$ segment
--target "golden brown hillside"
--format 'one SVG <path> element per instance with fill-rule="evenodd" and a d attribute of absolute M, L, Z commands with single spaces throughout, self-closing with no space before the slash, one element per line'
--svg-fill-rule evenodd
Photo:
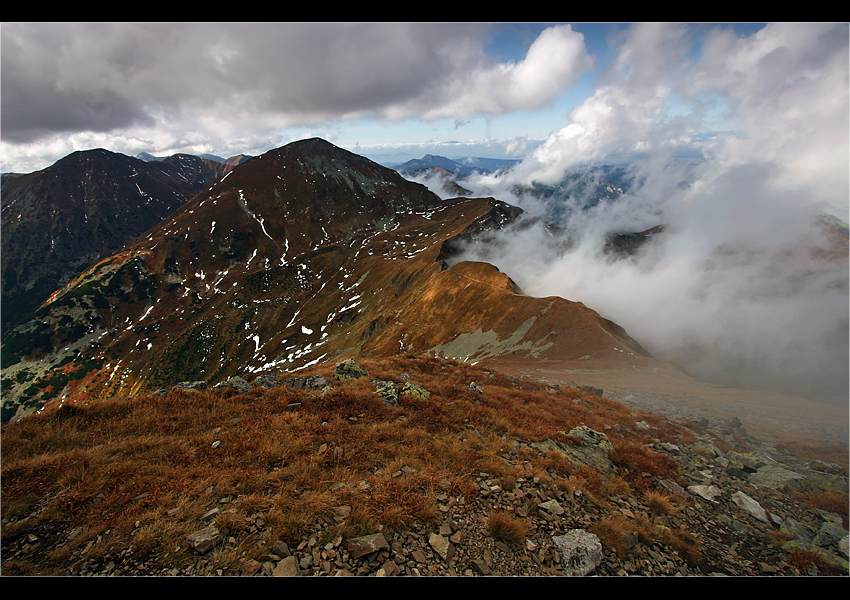
<path fill-rule="evenodd" d="M 74 574 L 314 575 L 563 574 L 565 568 L 550 540 L 580 529 L 599 538 L 604 556 L 596 574 L 793 574 L 816 566 L 823 573 L 840 573 L 833 564 L 786 547 L 777 525 L 765 525 L 735 507 L 729 499 L 735 489 L 746 490 L 770 511 L 815 528 L 818 513 L 795 496 L 716 478 L 726 498 L 719 507 L 688 490 L 698 473 L 716 469 L 714 451 L 738 461 L 731 438 L 628 408 L 587 390 L 559 387 L 452 360 L 402 354 L 394 358 L 359 361 L 368 375 L 340 381 L 332 363 L 278 376 L 275 387 L 183 389 L 132 398 L 118 398 L 52 410 L 2 426 L 3 575 Z M 823 507 L 846 516 L 846 491 L 816 494 Z M 586 441 L 588 430 L 612 446 L 603 452 Z M 215 531 L 207 547 L 193 535 Z M 363 539 L 376 546 L 362 551 Z"/>

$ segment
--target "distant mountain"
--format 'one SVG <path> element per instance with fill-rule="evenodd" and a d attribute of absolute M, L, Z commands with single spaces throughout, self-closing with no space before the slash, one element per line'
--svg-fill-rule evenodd
<path fill-rule="evenodd" d="M 199 191 L 224 174 L 224 166 L 189 155 L 178 155 L 150 162 L 98 149 L 73 153 L 45 169 L 34 173 L 2 178 L 2 327 L 4 333 L 28 314 L 87 265 L 102 256 L 118 249 L 158 223 Z"/>
<path fill-rule="evenodd" d="M 508 277 L 486 263 L 447 263 L 459 241 L 517 222 L 523 211 L 492 198 L 458 198 L 446 201 L 396 172 L 316 138 L 293 143 L 244 162 L 122 250 L 102 259 L 56 293 L 3 339 L 4 419 L 23 415 L 55 400 L 76 401 L 167 388 L 185 380 L 221 381 L 233 375 L 286 370 L 357 355 L 386 356 L 401 353 L 435 354 L 472 360 L 578 360 L 592 357 L 629 363 L 647 359 L 647 353 L 619 327 L 583 305 L 558 298 L 526 297 Z"/>
<path fill-rule="evenodd" d="M 474 172 L 491 173 L 509 168 L 520 162 L 518 159 L 497 159 L 470 157 L 454 160 L 441 156 L 428 154 L 420 159 L 410 160 L 402 164 L 394 165 L 392 168 L 406 175 L 417 175 L 427 171 L 442 170 L 454 176 L 466 177 Z"/>
<path fill-rule="evenodd" d="M 208 161 L 212 161 L 218 163 L 224 163 L 227 167 L 231 168 L 251 158 L 250 155 L 239 154 L 226 159 L 216 155 L 208 154 L 203 154 L 197 157 Z M 136 158 L 148 162 L 161 161 L 166 160 L 170 157 L 158 157 L 146 152 L 142 152 L 136 155 Z M 194 155 L 180 154 L 175 155 L 176 156 L 180 155 L 185 156 L 192 156 Z"/>
<path fill-rule="evenodd" d="M 149 153 L 145 152 L 141 152 L 136 155 L 136 159 L 137 158 L 146 162 L 151 162 L 160 161 L 164 159 L 161 157 L 157 157 Z"/>

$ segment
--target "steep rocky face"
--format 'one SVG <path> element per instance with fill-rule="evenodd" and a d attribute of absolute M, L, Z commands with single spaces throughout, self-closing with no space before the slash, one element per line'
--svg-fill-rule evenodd
<path fill-rule="evenodd" d="M 445 261 L 455 242 L 510 223 L 523 213 L 493 198 L 460 198 L 444 201 L 420 185 L 403 179 L 396 172 L 320 140 L 304 140 L 246 161 L 125 249 L 98 262 L 39 308 L 34 319 L 14 329 L 4 340 L 5 381 L 10 392 L 4 397 L 5 414 L 24 413 L 47 401 L 67 397 L 68 401 L 157 389 L 185 380 L 206 380 L 213 383 L 236 374 L 285 369 L 362 354 L 382 356 L 403 352 L 434 353 L 476 359 L 509 355 L 538 359 L 557 354 L 575 358 L 608 355 L 621 359 L 646 354 L 624 332 L 583 305 L 558 298 L 538 299 L 523 296 L 503 273 L 484 263 L 460 263 L 449 268 Z"/>
<path fill-rule="evenodd" d="M 176 155 L 159 162 L 149 163 L 103 149 L 74 153 L 41 171 L 4 179 L 2 191 L 2 325 L 4 334 L 86 266 L 95 260 L 118 249 L 158 223 L 204 187 L 223 174 L 223 167 L 190 155 Z"/>

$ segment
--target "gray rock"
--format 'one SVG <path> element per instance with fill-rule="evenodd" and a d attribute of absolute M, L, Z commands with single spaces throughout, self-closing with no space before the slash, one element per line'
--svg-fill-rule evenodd
<path fill-rule="evenodd" d="M 329 384 L 328 380 L 322 376 L 312 376 L 307 378 L 305 386 L 309 389 L 322 389 L 328 386 Z"/>
<path fill-rule="evenodd" d="M 601 543 L 597 536 L 582 529 L 574 529 L 561 536 L 552 537 L 553 548 L 558 552 L 561 564 L 566 576 L 585 576 L 593 572 L 602 562 L 604 557 Z"/>
<path fill-rule="evenodd" d="M 756 501 L 743 492 L 737 491 L 732 495 L 732 499 L 738 507 L 747 512 L 754 517 L 759 520 L 766 523 L 771 523 L 766 512 L 757 501 Z"/>
<path fill-rule="evenodd" d="M 357 559 L 368 554 L 384 549 L 388 549 L 389 545 L 386 539 L 382 533 L 379 533 L 351 539 L 347 544 L 347 549 L 352 558 Z"/>
<path fill-rule="evenodd" d="M 288 556 L 278 562 L 273 571 L 273 576 L 280 577 L 297 576 L 301 576 L 301 572 L 295 556 Z"/>
<path fill-rule="evenodd" d="M 810 544 L 814 538 L 814 533 L 808 528 L 794 519 L 786 518 L 780 526 L 780 532 L 793 536 L 795 540 L 806 544 Z"/>
<path fill-rule="evenodd" d="M 421 386 L 417 384 L 408 381 L 404 385 L 401 390 L 401 394 L 421 399 L 426 400 L 430 398 L 430 392 Z"/>
<path fill-rule="evenodd" d="M 251 391 L 252 387 L 250 383 L 240 376 L 234 376 L 216 385 L 215 387 L 221 389 L 225 389 L 229 388 L 234 389 L 241 393 L 247 393 Z"/>
<path fill-rule="evenodd" d="M 194 390 L 199 391 L 207 389 L 208 385 L 206 381 L 196 381 L 192 382 L 181 382 L 172 387 L 171 391 L 184 390 Z"/>
<path fill-rule="evenodd" d="M 279 384 L 277 380 L 273 376 L 267 375 L 259 375 L 254 379 L 253 384 L 256 387 L 270 388 L 277 387 Z"/>
<path fill-rule="evenodd" d="M 824 547 L 834 545 L 838 545 L 841 539 L 847 536 L 848 532 L 839 525 L 829 522 L 825 522 L 821 527 L 814 539 L 812 543 L 817 546 Z"/>
<path fill-rule="evenodd" d="M 803 479 L 803 475 L 776 465 L 765 465 L 749 476 L 748 480 L 751 484 L 759 487 L 775 489 L 781 488 L 794 480 Z"/>
<path fill-rule="evenodd" d="M 613 452 L 613 446 L 607 436 L 603 433 L 593 430 L 585 425 L 580 425 L 569 432 L 569 435 L 577 438 L 584 444 L 590 446 L 599 446 L 607 452 Z"/>
<path fill-rule="evenodd" d="M 383 400 L 387 404 L 393 406 L 398 406 L 398 397 L 399 395 L 397 386 L 394 382 L 375 379 L 372 381 L 376 387 L 376 392 Z"/>
<path fill-rule="evenodd" d="M 576 388 L 589 393 L 590 393 L 599 397 L 603 397 L 604 392 L 603 389 L 591 386 L 585 385 L 580 385 Z"/>
<path fill-rule="evenodd" d="M 216 546 L 222 542 L 223 536 L 215 526 L 210 526 L 188 535 L 189 546 L 194 550 L 200 554 L 206 554 Z"/>
<path fill-rule="evenodd" d="M 721 490 L 715 486 L 711 485 L 692 485 L 687 488 L 690 492 L 703 498 L 711 502 L 717 502 L 715 499 L 721 495 Z"/>
<path fill-rule="evenodd" d="M 342 381 L 357 379 L 358 378 L 368 376 L 368 373 L 353 359 L 346 359 L 335 366 L 334 374 L 337 380 Z"/>

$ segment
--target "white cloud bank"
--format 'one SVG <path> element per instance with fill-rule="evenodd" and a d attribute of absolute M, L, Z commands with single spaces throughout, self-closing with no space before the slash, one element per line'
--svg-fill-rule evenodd
<path fill-rule="evenodd" d="M 726 30 L 708 33 L 699 58 L 688 59 L 683 43 L 685 27 L 674 25 L 641 25 L 633 27 L 615 62 L 594 95 L 570 113 L 568 125 L 552 134 L 509 178 L 483 177 L 468 183 L 476 192 L 511 200 L 510 186 L 516 183 L 555 182 L 568 168 L 613 154 L 645 156 L 634 168 L 635 185 L 627 196 L 587 211 L 573 212 L 560 224 L 572 231 L 577 243 L 573 250 L 560 254 L 537 229 L 505 236 L 499 249 L 467 258 L 486 258 L 507 272 L 528 293 L 539 296 L 557 295 L 580 301 L 622 325 L 658 356 L 676 361 L 698 376 L 747 387 L 770 387 L 807 395 L 814 399 L 848 402 L 848 262 L 831 263 L 811 256 L 810 248 L 823 245 L 811 218 L 823 210 L 847 220 L 849 159 L 848 150 L 848 25 L 784 24 L 768 26 L 743 40 Z M 680 111 L 675 119 L 665 112 L 673 100 L 698 105 L 702 98 L 725 99 L 736 133 L 712 137 L 702 147 L 707 160 L 689 169 L 668 160 L 677 146 L 693 140 L 693 116 Z M 601 251 L 607 232 L 642 231 L 660 223 L 667 229 L 632 260 L 613 261 Z M 541 203 L 526 197 L 512 200 L 532 213 L 543 214 Z"/>
<path fill-rule="evenodd" d="M 487 24 L 405 23 L 3 23 L 2 28 L 2 126 L 4 163 L 18 165 L 29 155 L 41 160 L 49 153 L 55 160 L 74 150 L 104 145 L 116 151 L 148 150 L 238 153 L 284 145 L 277 132 L 285 128 L 302 128 L 361 119 L 383 120 L 461 118 L 545 107 L 594 65 L 581 35 L 566 24 L 545 29 L 520 62 L 497 62 L 485 54 Z"/>

